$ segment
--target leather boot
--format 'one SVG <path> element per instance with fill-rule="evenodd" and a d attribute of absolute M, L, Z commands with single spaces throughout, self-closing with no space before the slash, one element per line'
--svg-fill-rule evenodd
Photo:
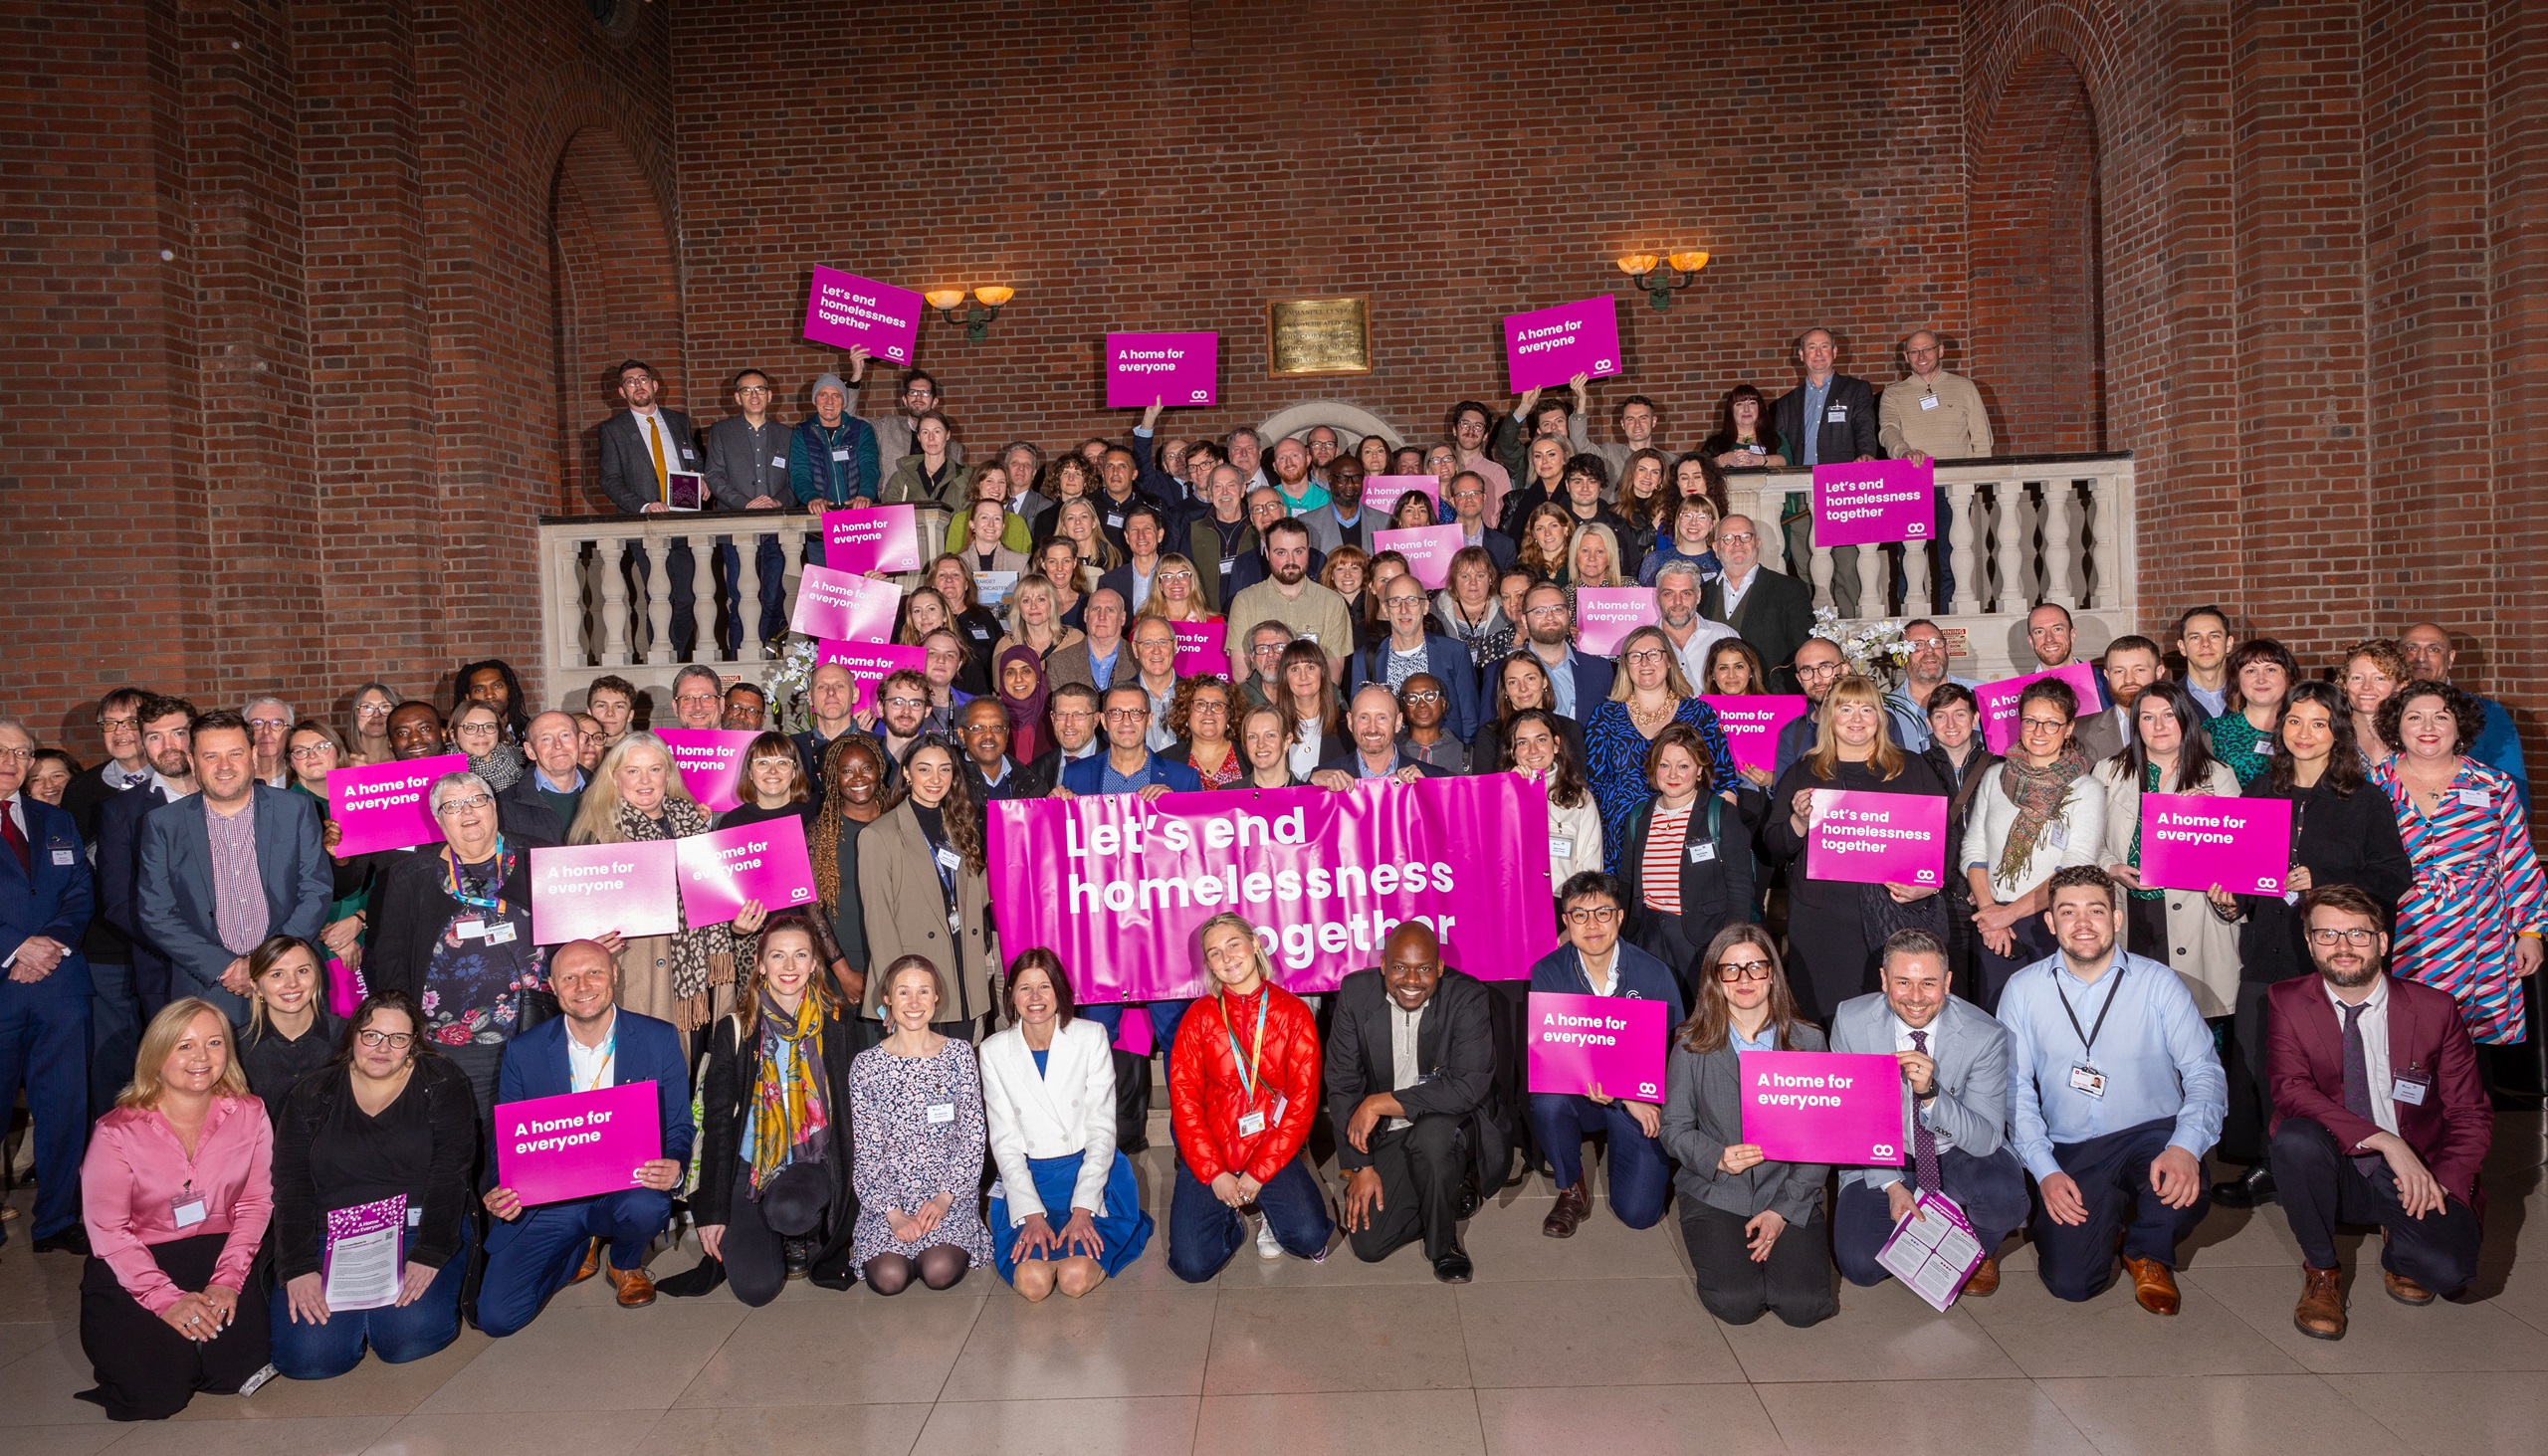
<path fill-rule="evenodd" d="M 2347 1321 L 2340 1269 L 2321 1270 L 2303 1265 L 2304 1288 L 2293 1315 L 2294 1326 L 2303 1336 L 2324 1341 L 2340 1341 L 2346 1333 Z"/>
<path fill-rule="evenodd" d="M 1552 1209 L 1543 1222 L 1543 1235 L 1555 1238 L 1571 1238 L 1591 1211 L 1589 1188 L 1580 1177 L 1577 1182 L 1559 1191 Z"/>

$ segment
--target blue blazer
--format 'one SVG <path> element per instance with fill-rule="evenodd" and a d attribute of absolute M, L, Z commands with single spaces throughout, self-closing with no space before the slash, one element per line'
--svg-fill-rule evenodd
<path fill-rule="evenodd" d="M 687 1163 L 695 1144 L 696 1128 L 692 1118 L 692 1093 L 681 1035 L 671 1024 L 621 1008 L 616 1012 L 613 1084 L 618 1085 L 652 1080 L 658 1088 L 662 1155 Z M 506 1046 L 500 1072 L 498 1102 L 507 1103 L 570 1094 L 572 1087 L 564 1017 L 552 1017 L 514 1037 Z"/>
<path fill-rule="evenodd" d="M 50 987 L 55 994 L 80 997 L 84 1005 L 92 990 L 88 964 L 80 947 L 94 912 L 95 896 L 90 865 L 72 813 L 22 793 L 19 802 L 26 826 L 31 868 L 22 868 L 15 855 L 0 849 L 0 955 L 8 952 L 29 936 L 43 935 L 70 948 L 60 965 L 41 981 L 29 984 L 0 980 L 15 991 Z"/>
<path fill-rule="evenodd" d="M 96 827 L 96 889 L 99 913 L 129 940 L 135 994 L 145 1021 L 171 1000 L 171 963 L 139 925 L 138 909 L 140 825 L 147 814 L 163 804 L 154 782 L 144 782 L 110 796 L 99 806 Z"/>
<path fill-rule="evenodd" d="M 1104 751 L 1064 765 L 1060 784 L 1076 795 L 1094 795 L 1102 793 L 1108 755 Z M 1199 776 L 1191 766 L 1154 752 L 1151 757 L 1155 769 L 1170 790 L 1176 792 L 1200 792 Z"/>
<path fill-rule="evenodd" d="M 1580 723 L 1589 723 L 1594 709 L 1607 699 L 1614 682 L 1615 668 L 1611 660 L 1588 654 L 1577 648 L 1570 648 L 1569 662 L 1575 681 L 1574 718 Z"/>
<path fill-rule="evenodd" d="M 166 955 L 171 965 L 170 997 L 202 996 L 244 1022 L 247 1003 L 219 985 L 222 972 L 235 957 L 219 938 L 205 801 L 198 793 L 148 813 L 141 822 L 137 911 L 141 932 Z M 322 846 L 320 816 L 312 797 L 259 784 L 253 786 L 257 860 L 268 907 L 268 935 L 288 935 L 316 942 L 332 898 L 333 866 Z"/>
<path fill-rule="evenodd" d="M 1428 633 L 1424 640 L 1427 673 L 1442 683 L 1448 700 L 1443 728 L 1463 743 L 1471 742 L 1480 724 L 1478 672 L 1466 648 L 1450 637 Z M 1383 634 L 1348 658 L 1346 687 L 1348 699 L 1367 682 L 1378 681 L 1386 686 L 1384 658 L 1389 638 Z"/>
<path fill-rule="evenodd" d="M 1618 997 L 1661 1000 L 1669 1007 L 1670 1026 L 1677 1027 L 1686 1017 L 1675 973 L 1657 957 L 1622 938 L 1616 944 Z M 1585 974 L 1574 946 L 1563 944 L 1533 964 L 1530 981 L 1531 991 L 1586 995 L 1596 993 Z"/>

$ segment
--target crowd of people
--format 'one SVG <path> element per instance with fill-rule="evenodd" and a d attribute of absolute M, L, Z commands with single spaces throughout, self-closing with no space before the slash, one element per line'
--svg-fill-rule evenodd
<path fill-rule="evenodd" d="M 2179 1246 L 2210 1204 L 2281 1203 L 2305 1262 L 2295 1325 L 2332 1340 L 2347 1321 L 2333 1229 L 2377 1223 L 2388 1293 L 2421 1305 L 2474 1278 L 2481 1162 L 2548 930 L 2548 892 L 2526 832 L 2528 784 L 2507 714 L 2451 682 L 2455 638 L 2434 623 L 2354 646 L 2322 676 L 2214 606 L 2104 647 L 2093 699 L 2053 676 L 2028 683 L 2004 755 L 1934 622 L 1909 622 L 1899 679 L 1854 670 L 1795 577 L 1761 567 L 1762 521 L 1725 512 L 1723 472 L 1745 466 L 1990 452 L 1980 401 L 1919 332 L 1880 405 L 1814 329 L 1798 341 L 1804 381 L 1776 402 L 1743 385 L 1697 450 L 1667 454 L 1652 401 L 1628 398 L 1597 441 L 1584 401 L 1456 406 L 1440 444 L 1392 451 L 1375 438 L 1157 440 L 1155 407 L 1127 439 L 966 459 L 927 374 L 907 375 L 896 416 L 866 421 L 831 374 L 792 430 L 771 419 L 766 373 L 736 376 L 737 413 L 698 435 L 635 361 L 602 438 L 603 488 L 629 511 L 663 510 L 670 473 L 698 469 L 726 508 L 911 501 L 950 509 L 950 538 L 908 591 L 896 635 L 928 660 L 873 685 L 818 667 L 801 701 L 688 666 L 661 705 L 618 676 L 539 713 L 505 662 L 463 663 L 434 701 L 364 683 L 335 720 L 260 695 L 234 711 L 130 686 L 100 699 L 94 766 L 0 718 L 0 1096 L 26 1092 L 35 1149 L 34 1249 L 85 1256 L 81 1332 L 108 1414 L 163 1418 L 192 1397 L 430 1354 L 470 1322 L 498 1337 L 525 1328 L 561 1287 L 604 1274 L 622 1307 L 718 1292 L 764 1305 L 791 1279 L 883 1295 L 953 1286 L 982 1264 L 1029 1300 L 1088 1295 L 1162 1238 L 1175 1276 L 1207 1281 L 1236 1256 L 1380 1259 L 1414 1243 L 1444 1282 L 1471 1278 L 1462 1222 L 1537 1169 L 1558 1189 L 1542 1232 L 1572 1237 L 1601 1202 L 1632 1228 L 1677 1213 L 1705 1308 L 1724 1322 L 1826 1320 L 1924 1193 L 1953 1198 L 1988 1253 L 1963 1293 L 1992 1294 L 2001 1243 L 2023 1231 L 2055 1296 L 2085 1301 L 2124 1273 L 2144 1309 L 2173 1315 Z M 1247 919 L 1219 916 L 1198 936 L 1207 996 L 1140 1007 L 1159 1048 L 1175 1150 L 1164 1205 L 1149 1207 L 1129 1157 L 1145 1149 L 1153 1076 L 1099 967 L 1001 940 L 985 869 L 995 800 L 1318 788 L 1490 772 L 1544 784 L 1555 941 L 1521 983 L 1477 980 L 1416 921 L 1394 926 L 1374 965 L 1307 997 L 1285 986 Z M 791 817 L 804 829 L 814 902 L 657 934 L 534 943 L 529 850 L 667 839 Z M 1743 1129 L 1739 1059 L 1771 1050 L 1892 1055 L 1906 1089 L 1901 1162 L 1840 1168 L 1771 1160 Z M 662 1151 L 607 1194 L 532 1203 L 498 1179 L 490 1122 L 498 1105 L 654 1082 Z M 1668 1079 L 1659 1100 L 1530 1090 L 1520 1008 L 1528 990 L 1654 1000 L 1667 1008 Z M 2139 801 L 2151 792 L 2291 801 L 2289 894 L 2144 885 Z M 1858 885 L 1810 873 L 1812 795 L 1825 788 L 1946 800 L 1951 860 L 1929 884 Z M 467 765 L 432 781 L 433 844 L 349 854 L 328 806 L 330 770 L 459 753 Z M 395 1300 L 330 1308 L 341 1214 L 400 1199 Z M 1433 591 L 1373 533 L 1437 519 L 1423 492 L 1364 512 L 1366 479 L 1428 475 L 1467 543 Z M 739 807 L 705 810 L 650 725 L 753 732 Z M 1651 585 L 1660 617 L 1604 657 L 1578 641 L 1576 589 Z M 1737 760 L 1711 702 L 1785 692 L 1807 700 L 1767 762 Z M 2080 647 L 2068 612 L 2046 604 L 2025 625 L 2037 668 L 2068 666 Z M 778 603 L 741 614 L 681 595 L 682 622 L 768 637 Z M 1176 622 L 1223 621 L 1228 661 L 1179 670 Z M 687 1226 L 704 1257 L 658 1284 L 649 1263 Z"/>

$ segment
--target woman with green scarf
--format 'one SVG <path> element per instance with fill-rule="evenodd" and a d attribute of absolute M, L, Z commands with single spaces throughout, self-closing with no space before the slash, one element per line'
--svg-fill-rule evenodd
<path fill-rule="evenodd" d="M 2016 735 L 2004 760 L 1985 769 L 1973 799 L 1960 861 L 1972 890 L 1981 961 L 1983 1008 L 1995 1012 L 2001 990 L 2017 969 L 2053 954 L 2056 947 L 2043 918 L 2049 901 L 2044 887 L 2057 869 L 2095 863 L 2103 843 L 2105 795 L 2089 774 L 2089 760 L 2073 739 L 2077 706 L 2075 691 L 2057 679 L 2040 679 L 2026 686 L 2020 699 Z"/>

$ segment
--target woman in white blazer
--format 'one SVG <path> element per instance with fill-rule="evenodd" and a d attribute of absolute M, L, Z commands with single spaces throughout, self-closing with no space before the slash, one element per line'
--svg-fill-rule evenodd
<path fill-rule="evenodd" d="M 2240 975 L 2238 926 L 2216 915 L 2202 889 L 2144 889 L 2141 878 L 2141 800 L 2145 791 L 2190 796 L 2238 797 L 2240 790 L 2231 768 L 2212 757 L 2202 726 L 2202 711 L 2188 692 L 2174 682 L 2161 682 L 2144 691 L 2134 706 L 2132 741 L 2094 770 L 2105 792 L 2104 844 L 2100 861 L 2127 890 L 2124 918 L 2127 949 L 2176 968 L 2207 1019 L 2226 1019 L 2233 1014 Z"/>
<path fill-rule="evenodd" d="M 1059 1291 L 1078 1299 L 1140 1256 L 1154 1225 L 1140 1206 L 1138 1182 L 1116 1140 L 1116 1086 L 1110 1039 L 1104 1026 L 1076 1016 L 1070 981 L 1057 956 L 1040 947 L 1021 952 L 1009 969 L 1005 996 L 1009 1025 L 983 1041 L 978 1051 L 990 1150 L 999 1175 L 990 1192 L 989 1218 L 997 1272 L 1032 1303 Z"/>

